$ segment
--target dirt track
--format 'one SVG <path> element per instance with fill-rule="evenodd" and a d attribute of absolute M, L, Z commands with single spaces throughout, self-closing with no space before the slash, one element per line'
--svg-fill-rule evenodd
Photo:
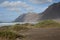
<path fill-rule="evenodd" d="M 37 28 L 35 29 L 31 29 L 28 31 L 22 34 L 25 34 L 27 37 L 23 40 L 60 40 L 60 28 L 39 28 L 41 29 Z"/>

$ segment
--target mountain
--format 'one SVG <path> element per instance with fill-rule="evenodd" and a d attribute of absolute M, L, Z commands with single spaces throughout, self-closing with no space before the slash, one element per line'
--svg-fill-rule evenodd
<path fill-rule="evenodd" d="M 36 22 L 40 19 L 39 18 L 40 15 L 36 13 L 32 12 L 28 12 L 28 13 L 21 15 L 17 18 L 16 18 L 15 22 Z"/>
<path fill-rule="evenodd" d="M 60 1 L 59 3 L 55 3 L 51 5 L 42 13 L 42 17 L 39 19 L 42 20 L 52 19 L 55 20 L 60 20 Z"/>
<path fill-rule="evenodd" d="M 31 12 L 29 12 L 25 14 L 21 15 L 17 18 L 16 18 L 15 22 L 35 22 L 43 20 L 47 20 L 47 19 L 60 21 L 60 2 L 58 3 L 54 3 L 48 7 L 45 11 L 39 14 Z"/>

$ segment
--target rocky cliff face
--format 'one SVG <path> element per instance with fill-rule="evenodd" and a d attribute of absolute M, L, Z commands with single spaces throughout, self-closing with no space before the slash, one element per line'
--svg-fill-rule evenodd
<path fill-rule="evenodd" d="M 60 1 L 59 3 L 55 3 L 51 5 L 42 13 L 42 18 L 41 16 L 40 20 L 52 19 L 60 19 Z"/>
<path fill-rule="evenodd" d="M 36 13 L 29 13 L 31 12 L 24 14 L 18 17 L 15 21 L 16 22 L 36 22 L 40 19 L 39 18 L 40 15 Z"/>
<path fill-rule="evenodd" d="M 16 18 L 14 22 L 23 22 L 24 20 L 24 18 L 26 14 L 23 14 L 21 15 L 17 18 Z"/>

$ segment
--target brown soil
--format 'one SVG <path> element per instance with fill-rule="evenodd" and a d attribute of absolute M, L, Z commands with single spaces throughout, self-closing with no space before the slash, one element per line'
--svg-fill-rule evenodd
<path fill-rule="evenodd" d="M 38 28 L 34 29 L 31 29 L 26 32 L 22 33 L 27 36 L 26 37 L 24 40 L 60 40 L 60 28 Z"/>

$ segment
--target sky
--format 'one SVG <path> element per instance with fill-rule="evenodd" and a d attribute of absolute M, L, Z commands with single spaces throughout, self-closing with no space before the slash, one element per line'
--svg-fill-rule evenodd
<path fill-rule="evenodd" d="M 22 14 L 30 12 L 41 13 L 47 9 L 51 4 L 60 2 L 60 0 L 0 0 L 0 22 L 9 22 L 13 21 L 19 16 Z"/>

